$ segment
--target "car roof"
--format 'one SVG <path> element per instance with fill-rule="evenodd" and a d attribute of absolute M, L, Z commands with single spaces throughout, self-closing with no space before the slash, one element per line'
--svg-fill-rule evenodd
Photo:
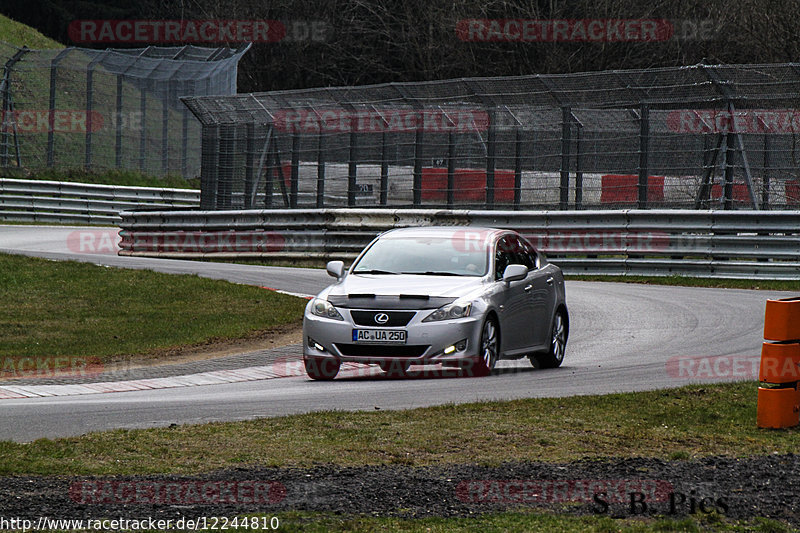
<path fill-rule="evenodd" d="M 483 239 L 496 236 L 511 231 L 496 228 L 469 226 L 422 226 L 414 227 L 398 228 L 382 233 L 380 238 L 411 237 L 417 236 L 432 237 L 443 237 L 447 238 L 455 236 L 462 238 L 473 235 Z"/>

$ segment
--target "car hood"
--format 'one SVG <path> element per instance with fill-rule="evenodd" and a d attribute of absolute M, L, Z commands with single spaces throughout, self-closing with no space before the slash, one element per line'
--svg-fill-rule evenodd
<path fill-rule="evenodd" d="M 396 309 L 419 309 L 438 308 L 472 292 L 482 286 L 484 282 L 482 277 L 418 275 L 390 275 L 348 274 L 342 281 L 328 288 L 321 296 L 325 297 L 334 305 L 341 307 Z"/>

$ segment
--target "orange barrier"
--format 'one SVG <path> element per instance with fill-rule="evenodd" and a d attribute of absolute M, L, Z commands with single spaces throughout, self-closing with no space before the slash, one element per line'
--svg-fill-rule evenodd
<path fill-rule="evenodd" d="M 800 381 L 800 347 L 800 343 L 784 344 L 764 343 L 762 349 L 759 377 L 759 381 L 775 384 L 781 384 L 794 383 Z"/>
<path fill-rule="evenodd" d="M 800 422 L 800 345 L 800 298 L 788 298 L 779 300 L 767 300 L 765 315 L 764 338 L 772 342 L 763 342 L 759 374 L 759 381 L 780 386 L 779 388 L 758 387 L 757 425 L 761 428 L 784 428 L 797 426 Z"/>
<path fill-rule="evenodd" d="M 758 392 L 757 423 L 758 427 L 763 428 L 784 428 L 796 426 L 800 423 L 800 406 L 798 406 L 798 391 L 794 388 L 785 388 L 771 389 L 759 387 Z"/>
<path fill-rule="evenodd" d="M 800 298 L 789 298 L 777 300 L 767 300 L 765 317 L 764 338 L 768 340 L 777 341 L 800 341 Z"/>

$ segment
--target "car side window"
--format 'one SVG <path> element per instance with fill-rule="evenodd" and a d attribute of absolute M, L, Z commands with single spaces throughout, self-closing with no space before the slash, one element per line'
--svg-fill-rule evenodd
<path fill-rule="evenodd" d="M 499 240 L 496 246 L 495 255 L 495 279 L 498 280 L 502 279 L 503 274 L 507 266 L 513 263 L 511 252 L 510 254 L 511 246 L 508 240 L 508 236 L 505 236 Z"/>
<path fill-rule="evenodd" d="M 526 240 L 521 240 L 525 254 L 528 256 L 529 260 L 533 266 L 528 268 L 536 269 L 541 268 L 539 257 L 539 255 L 530 243 Z"/>
<path fill-rule="evenodd" d="M 524 241 L 515 236 L 511 237 L 513 248 L 513 263 L 525 265 L 530 270 L 534 269 L 536 264 L 535 260 L 531 257 L 526 248 Z"/>

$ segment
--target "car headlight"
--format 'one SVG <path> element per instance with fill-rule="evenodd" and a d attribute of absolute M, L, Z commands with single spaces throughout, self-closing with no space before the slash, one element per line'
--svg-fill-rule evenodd
<path fill-rule="evenodd" d="M 317 316 L 338 320 L 344 320 L 342 316 L 338 311 L 331 303 L 324 299 L 319 298 L 315 298 L 311 305 L 311 313 Z"/>
<path fill-rule="evenodd" d="M 460 303 L 452 303 L 439 308 L 426 317 L 423 322 L 439 321 L 453 319 L 464 318 L 469 316 L 471 311 L 471 303 L 464 304 Z"/>

